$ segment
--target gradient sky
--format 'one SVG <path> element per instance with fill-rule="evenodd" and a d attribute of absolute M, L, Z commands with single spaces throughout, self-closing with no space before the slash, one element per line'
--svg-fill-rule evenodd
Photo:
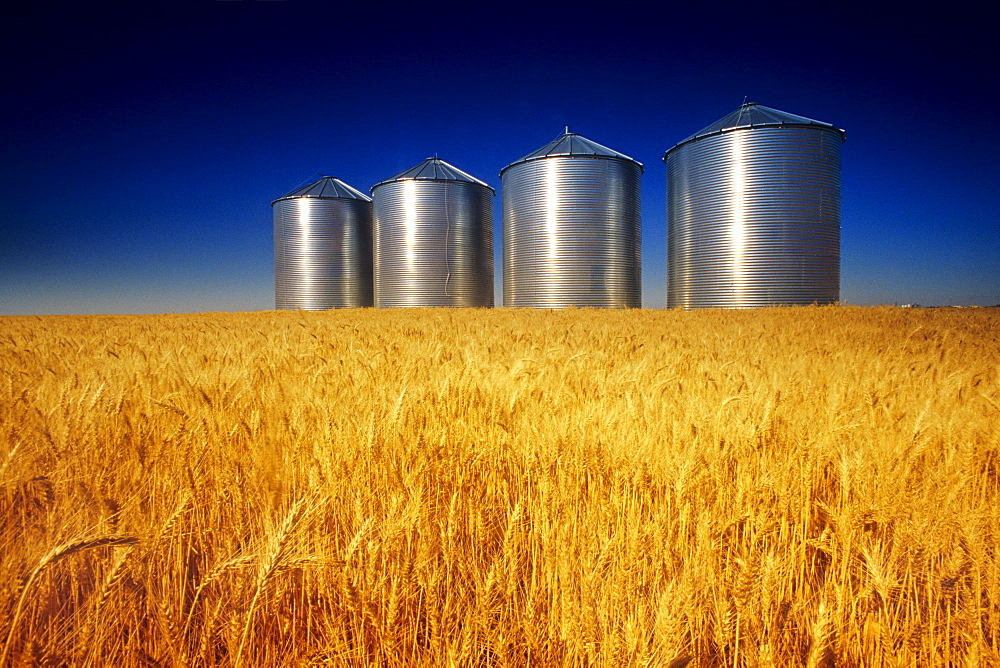
<path fill-rule="evenodd" d="M 1000 182 L 995 20 L 985 3 L 918 9 L 909 4 L 877 9 L 834 4 L 699 3 L 650 9 L 612 2 L 595 9 L 488 3 L 345 6 L 339 2 L 181 1 L 165 3 L 34 2 L 10 13 L 1 29 L 5 102 L 0 120 L 0 314 L 131 313 L 264 310 L 274 305 L 271 200 L 326 173 L 364 190 L 434 154 L 500 189 L 499 170 L 557 137 L 564 127 L 640 160 L 646 169 L 643 179 L 643 303 L 661 309 L 665 302 L 665 150 L 735 109 L 744 99 L 844 127 L 841 301 L 853 304 L 1000 304 Z M 498 302 L 500 273 L 500 195 L 495 202 Z"/>

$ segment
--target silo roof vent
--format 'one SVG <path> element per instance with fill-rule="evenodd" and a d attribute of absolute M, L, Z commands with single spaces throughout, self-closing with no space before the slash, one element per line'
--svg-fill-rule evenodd
<path fill-rule="evenodd" d="M 831 124 L 775 109 L 756 103 L 748 103 L 742 105 L 734 111 L 721 119 L 675 145 L 671 150 L 696 139 L 742 128 L 770 126 L 810 126 L 830 129 L 840 134 L 842 138 L 846 136 L 844 130 L 837 128 Z"/>
<path fill-rule="evenodd" d="M 520 159 L 508 165 L 500 173 L 517 164 L 552 156 L 585 156 L 615 158 L 634 162 L 643 170 L 642 164 L 636 160 L 630 157 L 570 131 L 567 127 L 565 132 L 548 144 Z"/>
<path fill-rule="evenodd" d="M 488 184 L 436 157 L 430 157 L 417 165 L 400 173 L 373 186 L 372 190 L 381 185 L 395 181 L 418 180 L 453 181 L 473 183 L 484 186 L 493 190 Z"/>
<path fill-rule="evenodd" d="M 287 199 L 306 198 L 339 199 L 353 199 L 371 202 L 371 198 L 335 177 L 325 176 L 316 181 L 293 191 L 275 200 L 272 205 L 276 202 Z"/>

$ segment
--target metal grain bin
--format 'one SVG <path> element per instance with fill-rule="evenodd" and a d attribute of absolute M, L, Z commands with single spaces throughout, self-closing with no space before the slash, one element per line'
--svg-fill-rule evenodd
<path fill-rule="evenodd" d="M 666 151 L 668 203 L 668 308 L 745 308 L 778 305 L 830 304 L 839 301 L 840 259 L 841 147 L 846 134 L 832 125 L 755 104 L 745 104 L 729 115 Z"/>
<path fill-rule="evenodd" d="M 369 197 L 336 178 L 325 177 L 273 201 L 276 309 L 324 310 L 332 308 L 369 307 L 373 305 L 373 286 L 371 252 L 372 203 Z"/>
<path fill-rule="evenodd" d="M 641 307 L 640 244 L 640 209 L 642 164 L 631 158 L 569 131 L 545 146 L 501 170 L 503 211 L 503 285 L 505 306 L 544 308 L 586 307 L 628 308 Z"/>
<path fill-rule="evenodd" d="M 374 278 L 376 307 L 493 307 L 493 227 L 492 200 L 495 193 L 487 184 L 437 158 L 429 158 L 416 166 L 372 187 L 374 206 Z"/>

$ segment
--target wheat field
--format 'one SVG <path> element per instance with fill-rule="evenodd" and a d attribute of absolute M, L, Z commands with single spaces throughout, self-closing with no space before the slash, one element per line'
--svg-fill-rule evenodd
<path fill-rule="evenodd" d="M 631 311 L 407 310 L 131 316 L 2 317 L 0 328 L 0 665 L 437 666 L 1000 665 L 1000 309 L 919 309 L 814 307 L 737 311 Z"/>

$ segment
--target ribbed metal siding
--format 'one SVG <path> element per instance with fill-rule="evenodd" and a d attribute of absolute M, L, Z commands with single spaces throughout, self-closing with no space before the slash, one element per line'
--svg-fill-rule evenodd
<path fill-rule="evenodd" d="M 371 246 L 372 204 L 364 200 L 304 197 L 278 200 L 273 207 L 274 231 L 276 308 L 316 310 L 353 307 L 369 307 L 373 305 Z"/>
<path fill-rule="evenodd" d="M 493 240 L 492 189 L 475 183 L 421 179 L 385 182 L 373 188 L 375 229 L 374 236 L 375 307 L 493 307 Z"/>
<path fill-rule="evenodd" d="M 641 306 L 640 245 L 641 167 L 633 161 L 581 156 L 550 156 L 513 165 L 502 173 L 504 306 L 544 308 L 586 307 L 637 308 Z"/>
<path fill-rule="evenodd" d="M 777 305 L 832 304 L 839 300 L 840 271 L 841 133 L 832 129 L 804 127 L 762 127 L 739 129 L 693 140 L 667 153 L 668 223 L 668 308 L 744 308 Z"/>

